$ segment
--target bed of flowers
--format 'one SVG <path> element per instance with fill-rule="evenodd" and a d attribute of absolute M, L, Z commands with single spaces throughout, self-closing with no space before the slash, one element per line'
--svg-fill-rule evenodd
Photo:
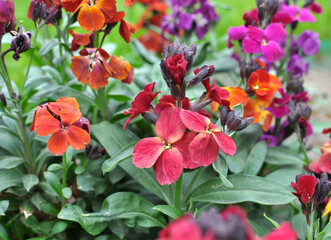
<path fill-rule="evenodd" d="M 313 0 L 256 0 L 256 9 L 245 9 L 241 25 L 228 28 L 226 37 L 216 38 L 215 25 L 222 20 L 218 9 L 232 10 L 220 1 L 188 0 L 32 0 L 25 13 L 35 28 L 27 29 L 14 10 L 19 1 L 0 0 L 0 202 L 0 240 L 127 239 L 190 240 L 316 240 L 331 239 L 331 225 L 329 221 L 331 189 L 331 139 L 322 146 L 312 146 L 321 150 L 318 158 L 311 158 L 309 138 L 314 130 L 310 120 L 314 108 L 304 83 L 309 67 L 307 59 L 321 51 L 319 35 L 309 29 L 302 30 L 306 22 L 314 23 L 316 14 L 323 14 L 323 8 Z M 24 71 L 24 77 L 19 83 L 12 77 Z M 331 122 L 322 132 L 331 136 Z M 132 23 L 130 14 L 138 14 L 138 21 Z M 115 49 L 131 49 L 116 55 Z M 18 64 L 23 58 L 26 62 L 23 69 Z"/>

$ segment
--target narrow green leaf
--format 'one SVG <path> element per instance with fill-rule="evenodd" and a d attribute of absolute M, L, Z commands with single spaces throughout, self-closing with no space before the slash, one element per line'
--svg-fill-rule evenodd
<path fill-rule="evenodd" d="M 260 170 L 266 157 L 267 151 L 267 143 L 263 141 L 256 144 L 251 151 L 247 159 L 246 163 L 245 174 L 249 174 L 256 175 Z"/>
<path fill-rule="evenodd" d="M 23 163 L 24 161 L 25 160 L 19 157 L 11 156 L 2 156 L 4 157 L 0 157 L 0 169 L 10 169 L 15 167 Z"/>
<path fill-rule="evenodd" d="M 59 195 L 57 196 L 62 196 L 62 186 L 59 179 L 57 175 L 52 172 L 50 172 L 46 171 L 45 173 L 44 171 L 44 176 L 46 180 L 50 185 L 54 191 Z"/>
<path fill-rule="evenodd" d="M 266 158 L 266 162 L 269 164 L 276 165 L 297 165 L 301 166 L 305 164 L 303 160 L 298 153 L 286 147 L 269 147 L 268 150 Z"/>
<path fill-rule="evenodd" d="M 0 202 L 0 216 L 5 216 L 5 213 L 8 208 L 9 204 L 9 201 L 7 200 L 3 200 L 1 201 Z"/>
<path fill-rule="evenodd" d="M 68 224 L 67 223 L 63 221 L 58 221 L 60 222 L 56 222 L 53 227 L 52 230 L 52 235 L 54 235 L 62 232 L 66 229 Z"/>
<path fill-rule="evenodd" d="M 3 240 L 10 240 L 8 234 L 6 230 L 0 222 L 0 239 Z"/>
<path fill-rule="evenodd" d="M 62 193 L 65 198 L 68 199 L 72 196 L 72 192 L 71 188 L 67 187 L 66 187 L 62 189 Z"/>
<path fill-rule="evenodd" d="M 12 169 L 4 169 L 0 171 L 0 192 L 10 187 L 18 186 L 22 185 L 22 175 L 14 170 Z"/>
<path fill-rule="evenodd" d="M 133 149 L 136 143 L 132 143 L 122 149 L 114 156 L 105 161 L 102 166 L 102 170 L 104 174 L 111 171 L 121 162 L 127 159 L 132 157 Z"/>
<path fill-rule="evenodd" d="M 39 177 L 34 174 L 27 174 L 29 175 L 24 175 L 22 178 L 23 185 L 28 192 L 29 192 L 31 188 L 39 183 Z"/>
<path fill-rule="evenodd" d="M 229 188 L 233 188 L 233 186 L 232 184 L 226 177 L 228 170 L 228 168 L 224 159 L 219 155 L 218 156 L 218 157 L 214 163 L 212 165 L 214 169 L 219 175 L 221 180 L 225 185 L 225 186 Z"/>
<path fill-rule="evenodd" d="M 273 205 L 286 204 L 290 202 L 296 198 L 291 192 L 292 190 L 288 187 L 273 181 L 268 180 L 264 178 L 251 175 L 243 175 L 235 174 L 228 177 L 228 180 L 233 184 L 234 188 L 228 188 L 218 179 L 213 179 L 208 181 L 201 185 L 192 192 L 192 197 L 193 201 L 197 201 L 214 203 L 221 204 L 230 204 L 244 202 L 255 202 L 266 205 Z"/>
<path fill-rule="evenodd" d="M 63 168 L 62 165 L 58 164 L 52 164 L 46 169 L 49 171 L 55 171 L 59 170 Z"/>
<path fill-rule="evenodd" d="M 180 217 L 182 215 L 180 211 L 176 208 L 172 206 L 168 205 L 158 205 L 154 207 L 153 208 L 153 209 L 159 211 L 168 216 L 174 219 L 176 219 Z"/>
<path fill-rule="evenodd" d="M 269 221 L 278 229 L 280 226 L 280 224 L 276 221 L 270 218 L 264 213 L 264 215 L 263 216 Z"/>
<path fill-rule="evenodd" d="M 50 51 L 56 46 L 60 44 L 60 42 L 58 40 L 54 39 L 47 41 L 44 43 L 43 44 L 40 49 L 39 52 L 40 57 L 42 57 Z"/>

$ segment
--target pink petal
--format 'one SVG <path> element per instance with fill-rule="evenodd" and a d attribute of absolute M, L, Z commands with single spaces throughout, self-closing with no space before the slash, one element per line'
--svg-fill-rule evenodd
<path fill-rule="evenodd" d="M 230 27 L 228 30 L 228 46 L 229 48 L 233 46 L 233 43 L 232 45 L 231 40 L 236 40 L 234 41 L 242 40 L 246 35 L 247 28 L 243 25 L 242 26 L 234 27 Z"/>
<path fill-rule="evenodd" d="M 208 118 L 201 115 L 195 112 L 186 110 L 182 110 L 180 114 L 180 117 L 185 126 L 190 130 L 196 132 L 204 132 L 207 128 L 210 123 L 210 121 Z"/>
<path fill-rule="evenodd" d="M 163 110 L 160 115 L 157 121 L 156 122 L 155 129 L 156 135 L 166 142 L 167 144 L 170 143 L 172 144 L 182 138 L 186 130 L 185 126 L 181 120 L 180 115 L 181 109 L 179 108 L 168 108 L 164 110 Z"/>
<path fill-rule="evenodd" d="M 282 5 L 282 8 L 283 12 L 287 13 L 289 17 L 291 17 L 294 22 L 296 19 L 297 14 L 299 13 L 299 9 L 298 7 L 294 5 L 292 6 Z"/>
<path fill-rule="evenodd" d="M 173 148 L 169 150 L 164 150 L 163 152 L 156 162 L 153 167 L 155 173 L 156 179 L 160 185 L 170 184 L 178 180 L 178 179 L 181 175 L 183 170 L 183 158 L 179 150 L 175 148 Z"/>
<path fill-rule="evenodd" d="M 315 17 L 311 14 L 310 10 L 306 9 L 308 8 L 303 8 L 300 10 L 300 14 L 297 20 L 300 22 L 314 22 L 316 21 Z"/>
<path fill-rule="evenodd" d="M 162 153 L 164 151 L 164 147 L 161 141 L 158 137 L 152 137 L 148 138 L 145 138 L 139 141 L 135 146 L 133 152 L 132 161 L 135 166 L 139 168 L 149 168 L 154 165 L 154 164 Z"/>
<path fill-rule="evenodd" d="M 193 162 L 189 150 L 189 145 L 196 135 L 195 133 L 191 132 L 187 132 L 183 137 L 183 138 L 176 142 L 173 146 L 173 148 L 177 148 L 181 153 L 183 157 L 183 160 L 184 168 L 194 169 L 200 166 L 199 165 L 199 164 Z"/>
<path fill-rule="evenodd" d="M 219 147 L 224 153 L 229 155 L 232 156 L 236 153 L 236 146 L 232 138 L 222 132 L 213 132 L 213 135 Z"/>
<path fill-rule="evenodd" d="M 267 45 L 261 45 L 262 53 L 265 59 L 269 62 L 274 62 L 274 61 L 279 59 L 283 54 L 283 51 L 277 43 L 273 41 L 269 41 Z"/>
<path fill-rule="evenodd" d="M 247 30 L 247 37 L 253 40 L 260 42 L 265 38 L 265 34 L 263 30 L 252 26 L 250 25 Z"/>
<path fill-rule="evenodd" d="M 243 48 L 246 53 L 260 53 L 261 51 L 261 42 L 258 42 L 249 38 L 245 38 L 243 41 Z"/>
<path fill-rule="evenodd" d="M 189 145 L 189 149 L 191 156 L 192 160 L 201 166 L 207 166 L 213 163 L 217 158 L 219 150 L 219 148 L 213 136 L 209 134 L 205 133 L 199 133 L 192 141 Z"/>
<path fill-rule="evenodd" d="M 287 34 L 286 30 L 284 28 L 281 24 L 277 23 L 271 23 L 267 28 L 265 31 L 267 41 L 273 41 L 278 42 L 282 41 Z"/>

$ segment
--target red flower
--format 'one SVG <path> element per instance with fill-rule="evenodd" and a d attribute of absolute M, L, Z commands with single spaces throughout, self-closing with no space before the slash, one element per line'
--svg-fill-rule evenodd
<path fill-rule="evenodd" d="M 108 84 L 108 78 L 112 76 L 113 71 L 109 64 L 105 61 L 110 58 L 109 54 L 101 48 L 85 48 L 79 52 L 81 56 L 76 56 L 72 57 L 71 67 L 74 75 L 76 76 L 79 81 L 85 84 L 89 84 L 92 89 L 100 89 Z"/>
<path fill-rule="evenodd" d="M 34 116 L 32 124 L 30 127 L 30 131 L 36 130 L 37 135 L 42 136 L 53 134 L 48 142 L 48 148 L 50 152 L 56 155 L 62 155 L 67 150 L 69 142 L 73 149 L 78 150 L 85 148 L 85 145 L 90 142 L 90 132 L 89 121 L 85 118 L 83 118 L 76 99 L 68 97 L 63 97 L 55 102 L 48 103 L 37 107 Z"/>
<path fill-rule="evenodd" d="M 184 110 L 180 113 L 180 117 L 186 127 L 191 131 L 199 133 L 192 141 L 189 145 L 189 151 L 192 157 L 192 161 L 196 162 L 201 166 L 207 166 L 213 163 L 217 158 L 219 148 L 225 153 L 232 156 L 236 153 L 236 146 L 232 138 L 223 133 L 220 129 L 207 118 L 197 113 L 190 111 Z"/>
<path fill-rule="evenodd" d="M 295 192 L 291 192 L 298 197 L 303 204 L 309 204 L 311 199 L 313 196 L 315 192 L 316 186 L 318 181 L 317 180 L 314 176 L 305 175 L 298 177 L 297 183 L 291 182 L 292 187 L 297 191 Z"/>
<path fill-rule="evenodd" d="M 170 184 L 176 181 L 181 175 L 184 167 L 191 167 L 191 157 L 188 152 L 188 145 L 195 136 L 195 133 L 186 133 L 186 128 L 180 118 L 179 114 L 182 110 L 178 108 L 166 108 L 160 115 L 156 122 L 155 129 L 157 137 L 144 138 L 135 145 L 133 152 L 132 160 L 134 165 L 139 168 L 149 168 L 153 166 L 157 181 L 162 185 L 166 184 Z"/>
<path fill-rule="evenodd" d="M 129 122 L 138 115 L 146 112 L 150 112 L 154 111 L 151 108 L 151 103 L 160 92 L 160 91 L 153 94 L 154 86 L 155 86 L 155 82 L 150 84 L 149 84 L 144 87 L 144 91 L 140 92 L 135 98 L 133 102 L 131 103 L 131 107 L 128 111 L 124 111 L 124 114 L 131 114 L 130 118 L 125 122 L 124 129 L 125 129 Z"/>
<path fill-rule="evenodd" d="M 6 24 L 11 21 L 12 21 L 14 17 L 15 5 L 13 1 L 14 0 L 1 0 L 0 3 L 0 24 Z"/>
<path fill-rule="evenodd" d="M 131 33 L 135 33 L 135 27 L 133 25 L 126 21 L 122 19 L 119 21 L 121 22 L 119 32 L 123 39 L 128 43 L 130 42 Z"/>
<path fill-rule="evenodd" d="M 268 234 L 264 237 L 263 236 L 262 240 L 297 240 L 297 236 L 296 232 L 292 229 L 290 223 L 288 222 L 284 222 L 286 223 L 282 223 L 279 228 L 274 230 Z"/>
<path fill-rule="evenodd" d="M 177 54 L 179 55 L 174 55 L 167 59 L 166 62 L 166 66 L 172 80 L 181 88 L 183 84 L 184 79 L 186 74 L 186 70 L 188 62 L 185 60 L 184 55 L 185 54 Z"/>
<path fill-rule="evenodd" d="M 87 32 L 86 34 L 74 33 L 74 31 L 72 30 L 67 31 L 73 36 L 73 39 L 71 45 L 71 50 L 74 51 L 78 50 L 80 46 L 85 46 L 89 45 L 91 41 L 90 36 Z"/>

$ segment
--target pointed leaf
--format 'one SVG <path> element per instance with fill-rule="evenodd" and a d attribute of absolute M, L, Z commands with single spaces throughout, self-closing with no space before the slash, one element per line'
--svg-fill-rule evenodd
<path fill-rule="evenodd" d="M 31 188 L 39 183 L 39 177 L 34 174 L 27 174 L 29 175 L 24 175 L 22 178 L 23 185 L 28 192 L 29 192 Z"/>
<path fill-rule="evenodd" d="M 174 219 L 176 219 L 180 217 L 182 215 L 180 211 L 176 208 L 169 205 L 158 205 L 154 207 L 153 208 L 153 209 L 159 211 L 168 216 Z"/>
<path fill-rule="evenodd" d="M 246 164 L 246 168 L 244 173 L 249 174 L 256 175 L 260 170 L 266 157 L 267 151 L 267 143 L 264 141 L 256 144 L 251 151 L 247 159 Z"/>
<path fill-rule="evenodd" d="M 0 216 L 5 216 L 5 212 L 8 208 L 9 204 L 9 201 L 7 200 L 3 200 L 1 201 L 0 202 Z"/>

